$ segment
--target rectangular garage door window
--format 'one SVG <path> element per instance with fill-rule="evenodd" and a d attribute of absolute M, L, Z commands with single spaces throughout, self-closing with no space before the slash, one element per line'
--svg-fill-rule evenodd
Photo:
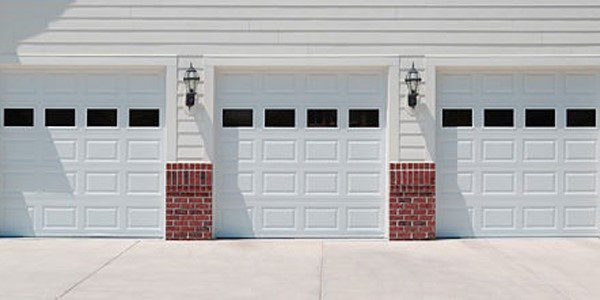
<path fill-rule="evenodd" d="M 526 127 L 555 127 L 555 109 L 526 109 L 525 124 Z"/>
<path fill-rule="evenodd" d="M 4 126 L 9 127 L 32 127 L 34 124 L 34 110 L 29 108 L 8 108 L 4 110 Z"/>
<path fill-rule="evenodd" d="M 472 109 L 443 109 L 442 114 L 442 127 L 472 127 Z"/>
<path fill-rule="evenodd" d="M 295 127 L 295 109 L 265 109 L 265 127 Z"/>
<path fill-rule="evenodd" d="M 117 127 L 117 109 L 87 109 L 87 127 Z"/>
<path fill-rule="evenodd" d="M 567 109 L 567 127 L 596 127 L 596 109 Z"/>
<path fill-rule="evenodd" d="M 337 127 L 337 109 L 307 109 L 307 127 L 313 128 L 320 127 Z"/>
<path fill-rule="evenodd" d="M 160 127 L 159 114 L 159 109 L 129 109 L 129 127 Z"/>
<path fill-rule="evenodd" d="M 50 127 L 75 127 L 75 109 L 45 109 L 45 126 Z"/>
<path fill-rule="evenodd" d="M 349 109 L 349 127 L 356 128 L 364 127 L 373 128 L 379 128 L 379 109 Z"/>
<path fill-rule="evenodd" d="M 222 113 L 222 117 L 223 127 L 253 127 L 253 113 L 252 109 L 223 109 Z"/>
<path fill-rule="evenodd" d="M 514 127 L 514 111 L 511 109 L 484 109 L 484 127 Z"/>

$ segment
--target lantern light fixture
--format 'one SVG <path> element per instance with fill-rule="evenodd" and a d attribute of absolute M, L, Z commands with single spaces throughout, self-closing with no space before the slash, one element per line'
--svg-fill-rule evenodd
<path fill-rule="evenodd" d="M 417 100 L 419 93 L 419 86 L 422 80 L 418 71 L 415 67 L 414 61 L 411 67 L 406 76 L 405 81 L 409 92 L 408 95 L 408 105 L 413 109 L 417 104 Z"/>
<path fill-rule="evenodd" d="M 183 80 L 185 84 L 186 88 L 186 101 L 185 103 L 188 108 L 190 108 L 195 104 L 196 92 L 197 87 L 199 83 L 200 79 L 199 75 L 196 69 L 194 68 L 192 63 L 190 63 L 190 67 L 186 70 Z"/>

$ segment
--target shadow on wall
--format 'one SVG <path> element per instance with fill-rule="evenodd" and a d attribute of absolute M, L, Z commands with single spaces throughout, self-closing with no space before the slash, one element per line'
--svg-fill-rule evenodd
<path fill-rule="evenodd" d="M 466 204 L 466 201 L 459 185 L 458 170 L 457 162 L 458 156 L 457 132 L 454 130 L 449 130 L 443 134 L 445 135 L 444 140 L 449 140 L 454 142 L 451 144 L 447 144 L 438 143 L 439 137 L 431 136 L 427 136 L 425 139 L 427 149 L 437 149 L 431 158 L 436 164 L 436 229 L 437 235 L 445 237 L 474 236 L 473 230 L 472 217 Z M 421 103 L 421 107 L 417 106 L 415 110 L 405 107 L 402 108 L 410 111 L 408 113 L 414 117 L 421 131 L 427 133 L 437 133 L 438 123 L 442 116 L 435 117 L 436 112 L 432 112 L 430 108 Z M 448 206 L 453 207 L 448 211 Z"/>
<path fill-rule="evenodd" d="M 213 141 L 213 136 L 209 134 L 213 131 L 213 121 L 211 116 L 205 103 L 204 95 L 199 95 L 194 106 L 190 109 L 184 108 L 187 114 L 188 114 L 192 117 L 198 132 L 202 137 L 202 141 Z M 202 153 L 208 157 L 208 161 L 214 161 L 214 150 L 209 146 L 212 146 L 208 143 L 204 145 L 204 153 Z M 185 97 L 185 93 L 180 97 L 180 99 Z"/>
<path fill-rule="evenodd" d="M 220 238 L 245 238 L 256 237 L 253 224 L 257 213 L 254 207 L 248 207 L 245 198 L 254 193 L 260 193 L 260 191 L 251 191 L 253 187 L 253 181 L 257 175 L 256 172 L 248 179 L 248 169 L 242 169 L 240 158 L 250 154 L 254 159 L 258 159 L 256 150 L 253 145 L 249 153 L 244 153 L 245 149 L 240 149 L 240 128 L 229 128 L 224 131 L 221 126 L 221 111 L 214 110 L 214 120 L 211 119 L 207 110 L 215 108 L 203 106 L 197 111 L 195 117 L 198 128 L 203 133 L 203 141 L 214 141 L 213 148 L 205 148 L 206 154 L 214 164 L 213 171 L 213 199 L 221 202 L 215 203 L 217 208 L 214 212 L 214 219 L 215 233 Z M 206 136 L 210 132 L 214 132 L 216 136 Z M 255 123 L 258 116 L 253 116 Z M 215 100 L 219 97 L 215 95 Z"/>
<path fill-rule="evenodd" d="M 0 54 L 9 55 L 18 53 L 18 48 L 23 41 L 48 30 L 48 25 L 53 21 L 60 17 L 75 0 L 2 0 L 0 3 Z"/>
<path fill-rule="evenodd" d="M 53 140 L 52 133 L 45 127 L 37 123 L 31 130 L 22 128 L 4 128 L 0 133 L 4 137 L 0 142 L 0 148 L 7 150 L 1 154 L 0 171 L 2 178 L 2 184 L 0 192 L 0 237 L 6 236 L 10 237 L 31 236 L 35 235 L 36 230 L 48 225 L 43 223 L 44 203 L 73 203 L 75 195 L 76 177 L 68 179 L 67 174 L 76 174 L 65 171 L 62 161 L 63 160 Z M 24 139 L 24 133 L 32 137 Z M 35 114 L 40 114 L 40 110 L 36 110 Z"/>

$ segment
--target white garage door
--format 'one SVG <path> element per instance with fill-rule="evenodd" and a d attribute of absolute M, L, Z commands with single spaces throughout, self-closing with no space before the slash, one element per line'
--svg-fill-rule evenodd
<path fill-rule="evenodd" d="M 219 237 L 384 237 L 385 177 L 385 77 L 379 73 L 221 73 L 217 79 L 216 115 L 217 123 L 216 201 L 217 205 L 216 232 Z"/>
<path fill-rule="evenodd" d="M 478 73 L 442 73 L 438 80 L 438 128 L 437 132 L 438 166 L 438 232 L 440 236 L 598 236 L 598 158 L 598 117 L 597 108 L 600 103 L 600 74 L 576 72 L 533 72 L 527 73 L 482 72 Z"/>
<path fill-rule="evenodd" d="M 116 72 L 46 71 L 5 71 L 0 72 L 0 106 L 2 111 L 0 121 L 0 235 L 17 236 L 163 236 L 163 173 L 164 76 L 158 72 Z"/>

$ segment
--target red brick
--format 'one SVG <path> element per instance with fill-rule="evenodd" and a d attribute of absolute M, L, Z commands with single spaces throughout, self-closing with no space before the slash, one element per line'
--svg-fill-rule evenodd
<path fill-rule="evenodd" d="M 167 189 L 166 204 L 167 208 L 166 219 L 166 239 L 171 240 L 197 240 L 212 239 L 213 220 L 212 215 L 212 165 L 208 163 L 169 163 L 167 166 Z"/>
<path fill-rule="evenodd" d="M 390 181 L 389 218 L 390 222 L 389 226 L 389 236 L 390 240 L 422 240 L 435 238 L 435 164 L 431 163 L 411 163 L 391 163 L 389 167 L 390 171 Z"/>

